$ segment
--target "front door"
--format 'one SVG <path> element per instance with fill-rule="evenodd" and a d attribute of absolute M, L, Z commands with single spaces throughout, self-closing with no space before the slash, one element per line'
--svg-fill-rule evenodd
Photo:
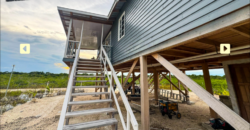
<path fill-rule="evenodd" d="M 240 108 L 240 113 L 242 117 L 243 118 L 247 121 L 250 122 L 250 63 L 245 63 L 247 64 L 241 64 L 231 65 L 229 66 L 232 80 L 233 82 L 234 88 L 238 102 L 239 110 Z"/>

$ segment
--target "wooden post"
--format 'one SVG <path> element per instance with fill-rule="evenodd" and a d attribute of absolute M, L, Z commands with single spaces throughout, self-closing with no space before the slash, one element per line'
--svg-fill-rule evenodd
<path fill-rule="evenodd" d="M 121 83 L 123 86 L 123 71 L 121 74 Z"/>
<path fill-rule="evenodd" d="M 158 94 L 159 80 L 159 76 L 157 71 L 155 69 L 154 71 L 154 91 L 155 101 L 155 105 L 158 105 Z"/>
<path fill-rule="evenodd" d="M 185 88 L 185 92 L 186 96 L 187 96 L 186 101 L 189 102 L 189 92 L 187 87 L 182 83 L 183 87 Z M 182 71 L 185 75 L 185 70 L 183 70 Z"/>
<path fill-rule="evenodd" d="M 137 59 L 133 62 L 132 66 L 129 71 L 126 77 L 122 87 L 124 88 L 125 87 L 127 83 L 129 78 L 130 78 L 130 76 L 133 71 L 135 67 L 138 62 L 138 59 Z"/>
<path fill-rule="evenodd" d="M 204 79 L 205 83 L 206 89 L 209 93 L 213 95 L 213 91 L 211 81 L 209 72 L 208 65 L 205 61 L 202 65 Z M 210 116 L 213 118 L 217 118 L 218 117 L 217 114 L 213 109 L 209 108 L 210 110 Z"/>
<path fill-rule="evenodd" d="M 178 82 L 178 88 L 181 90 L 180 82 L 177 78 Z M 180 90 L 179 93 L 180 94 L 181 94 Z"/>
<path fill-rule="evenodd" d="M 140 71 L 141 75 L 140 79 L 141 95 L 141 127 L 142 125 L 141 129 L 144 130 L 150 130 L 149 115 L 149 99 L 148 88 L 148 84 L 147 77 L 148 79 L 147 72 L 147 57 L 145 56 L 141 56 L 140 59 Z"/>
<path fill-rule="evenodd" d="M 172 85 L 170 82 L 170 91 L 171 89 L 170 94 L 170 98 L 171 98 L 173 94 Z M 171 73 L 169 71 L 169 79 L 171 82 Z"/>
<path fill-rule="evenodd" d="M 132 76 L 133 80 L 132 81 L 132 86 L 133 90 L 132 88 L 132 93 L 134 96 L 135 92 L 135 83 L 134 79 L 135 77 L 135 73 L 133 71 Z"/>

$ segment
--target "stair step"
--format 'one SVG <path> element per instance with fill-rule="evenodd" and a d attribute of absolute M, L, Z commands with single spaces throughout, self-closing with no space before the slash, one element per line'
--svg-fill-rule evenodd
<path fill-rule="evenodd" d="M 72 93 L 71 96 L 80 96 L 93 95 L 107 94 L 110 94 L 110 92 L 93 92 L 89 93 Z"/>
<path fill-rule="evenodd" d="M 108 113 L 113 112 L 117 112 L 117 110 L 113 108 L 101 108 L 99 109 L 93 109 L 80 111 L 68 112 L 66 113 L 65 118 L 76 117 L 76 116 L 89 115 L 93 114 L 106 113 L 107 112 Z"/>
<path fill-rule="evenodd" d="M 74 86 L 71 88 L 108 88 L 108 86 Z"/>
<path fill-rule="evenodd" d="M 77 67 L 78 69 L 87 70 L 103 70 L 103 68 L 97 67 L 99 68 L 95 67 L 97 68 L 91 67 Z"/>
<path fill-rule="evenodd" d="M 100 62 L 100 60 L 98 59 L 85 59 L 79 58 L 79 61 L 89 61 Z"/>
<path fill-rule="evenodd" d="M 88 129 L 100 127 L 111 125 L 117 124 L 119 122 L 114 118 L 109 119 L 99 120 L 87 122 L 75 124 L 69 125 L 65 125 L 63 128 L 63 130 L 77 130 Z"/>
<path fill-rule="evenodd" d="M 98 67 L 96 66 L 102 67 L 101 63 L 100 65 L 98 64 L 78 64 L 78 66 L 93 66 Z"/>
<path fill-rule="evenodd" d="M 101 71 L 92 71 L 82 70 L 78 70 L 77 73 L 104 73 Z"/>
<path fill-rule="evenodd" d="M 90 76 L 79 75 L 75 75 L 75 77 L 83 77 L 88 78 L 95 77 L 100 78 L 104 78 L 106 76 L 94 76 L 96 75 Z"/>
<path fill-rule="evenodd" d="M 112 102 L 112 100 L 110 99 L 105 99 L 101 100 L 95 100 L 81 101 L 77 101 L 69 102 L 68 105 L 82 105 L 87 104 L 100 103 Z"/>
<path fill-rule="evenodd" d="M 73 80 L 76 82 L 108 82 L 105 80 Z"/>
<path fill-rule="evenodd" d="M 101 66 L 101 64 L 100 60 L 99 62 L 87 61 L 78 61 L 78 64 L 96 64 L 96 65 L 100 64 Z"/>

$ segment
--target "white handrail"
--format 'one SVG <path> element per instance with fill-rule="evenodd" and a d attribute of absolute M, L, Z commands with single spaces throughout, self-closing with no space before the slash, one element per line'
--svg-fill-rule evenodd
<path fill-rule="evenodd" d="M 109 58 L 106 53 L 105 49 L 104 49 L 101 44 L 100 59 L 104 64 L 104 69 L 106 72 L 110 85 L 110 89 L 113 94 L 114 100 L 116 104 L 121 121 L 122 125 L 124 130 L 130 130 L 130 121 L 134 130 L 138 130 L 138 123 L 135 117 L 128 101 L 126 97 L 122 87 L 114 69 L 109 59 Z M 116 96 L 115 92 L 113 88 L 112 83 L 113 77 L 115 81 L 118 89 L 119 89 L 120 94 L 123 102 L 127 111 L 127 125 L 126 127 L 125 122 L 120 109 L 117 97 Z M 108 64 L 109 68 L 111 72 L 111 76 L 110 78 L 106 68 L 106 61 Z M 104 59 L 103 57 L 104 54 Z"/>
<path fill-rule="evenodd" d="M 81 39 L 78 46 L 77 52 L 75 56 L 75 58 L 72 69 L 70 74 L 70 78 L 69 78 L 66 92 L 65 97 L 63 104 L 63 106 L 61 112 L 60 119 L 58 125 L 57 130 L 62 130 L 64 125 L 65 117 L 67 111 L 67 107 L 71 97 L 71 95 L 73 83 L 74 74 L 76 70 L 78 59 L 79 61 L 79 56 L 81 43 Z M 81 30 L 81 38 L 82 36 L 83 30 L 82 32 Z M 83 24 L 82 26 L 82 31 L 83 29 Z"/>

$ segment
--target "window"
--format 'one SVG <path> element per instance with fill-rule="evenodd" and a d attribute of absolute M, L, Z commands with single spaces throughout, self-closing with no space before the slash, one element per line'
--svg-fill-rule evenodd
<path fill-rule="evenodd" d="M 124 37 L 125 35 L 125 11 L 121 16 L 118 21 L 119 22 L 118 25 L 118 41 Z"/>

